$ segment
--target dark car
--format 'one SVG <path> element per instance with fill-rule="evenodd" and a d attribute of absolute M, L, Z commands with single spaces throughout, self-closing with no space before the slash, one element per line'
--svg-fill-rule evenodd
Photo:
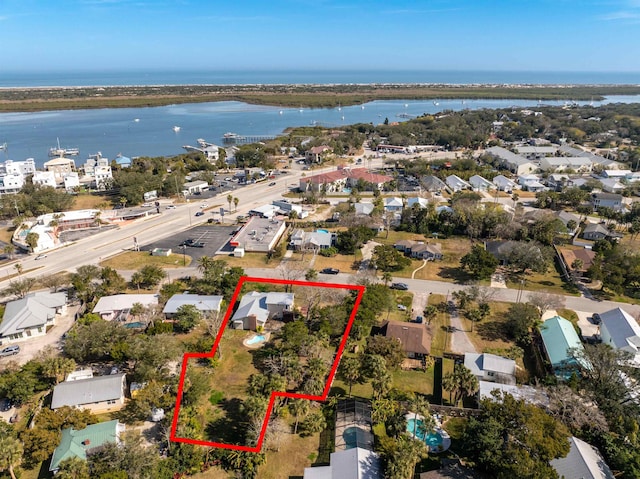
<path fill-rule="evenodd" d="M 340 273 L 339 269 L 333 268 L 325 268 L 321 270 L 320 273 L 327 274 L 331 274 L 336 275 Z"/>
<path fill-rule="evenodd" d="M 193 239 L 188 239 L 179 244 L 179 246 L 185 246 L 190 247 L 201 248 L 205 246 L 205 243 L 197 241 Z"/>
<path fill-rule="evenodd" d="M 597 325 L 601 323 L 601 317 L 599 313 L 595 313 L 592 315 L 593 323 Z"/>
<path fill-rule="evenodd" d="M 272 182 L 267 186 L 275 186 L 276 184 L 276 182 Z"/>
<path fill-rule="evenodd" d="M 12 407 L 11 399 L 10 401 L 8 398 L 4 398 L 0 400 L 0 412 L 4 412 L 9 411 Z"/>
<path fill-rule="evenodd" d="M 405 283 L 392 283 L 390 286 L 391 289 L 402 290 L 408 290 L 409 288 L 409 286 Z"/>
<path fill-rule="evenodd" d="M 199 211 L 195 213 L 195 215 L 196 217 L 203 216 L 205 213 L 201 211 Z"/>

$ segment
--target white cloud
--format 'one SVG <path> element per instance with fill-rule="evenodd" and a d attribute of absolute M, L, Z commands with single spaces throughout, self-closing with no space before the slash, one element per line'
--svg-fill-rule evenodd
<path fill-rule="evenodd" d="M 617 21 L 624 20 L 631 21 L 640 20 L 640 11 L 623 10 L 619 11 L 613 12 L 601 16 L 600 19 L 607 21 Z"/>

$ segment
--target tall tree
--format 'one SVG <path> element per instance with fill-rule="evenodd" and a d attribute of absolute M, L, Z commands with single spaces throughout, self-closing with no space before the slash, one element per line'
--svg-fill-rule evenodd
<path fill-rule="evenodd" d="M 9 436 L 0 437 L 0 471 L 9 471 L 12 479 L 16 479 L 15 468 L 19 466 L 22 462 L 23 451 L 23 447 L 20 441 L 13 437 Z"/>

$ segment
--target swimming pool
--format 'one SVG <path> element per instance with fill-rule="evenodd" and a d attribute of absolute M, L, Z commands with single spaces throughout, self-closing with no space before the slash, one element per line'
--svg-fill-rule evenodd
<path fill-rule="evenodd" d="M 437 431 L 426 431 L 422 428 L 423 422 L 420 418 L 416 421 L 415 419 L 408 419 L 407 422 L 407 431 L 413 436 L 415 430 L 415 437 L 425 442 L 428 446 L 432 448 L 436 448 L 442 445 L 443 441 L 442 435 Z"/>
<path fill-rule="evenodd" d="M 254 335 L 253 337 L 247 340 L 246 339 L 246 344 L 251 345 L 253 345 L 261 343 L 266 341 L 266 337 L 263 335 Z"/>
<path fill-rule="evenodd" d="M 130 322 L 132 323 L 127 323 L 123 326 L 126 328 L 131 328 L 129 329 L 136 328 L 142 328 L 146 327 L 146 324 L 142 322 Z"/>
<path fill-rule="evenodd" d="M 316 232 L 321 233 L 329 233 L 329 231 L 325 229 L 317 229 Z"/>
<path fill-rule="evenodd" d="M 358 447 L 358 444 L 366 443 L 366 434 L 364 430 L 356 426 L 346 427 L 342 435 L 344 440 L 345 445 L 345 449 L 350 449 Z"/>

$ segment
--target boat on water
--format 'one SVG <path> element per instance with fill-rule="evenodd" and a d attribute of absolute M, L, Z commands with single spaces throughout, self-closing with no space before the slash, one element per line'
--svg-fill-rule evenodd
<path fill-rule="evenodd" d="M 240 135 L 236 133 L 230 132 L 226 132 L 228 133 L 223 134 L 223 138 L 226 139 L 236 139 L 240 138 Z"/>
<path fill-rule="evenodd" d="M 174 126 L 173 129 L 174 132 L 179 132 L 181 128 L 180 126 Z"/>
<path fill-rule="evenodd" d="M 52 157 L 75 156 L 79 155 L 79 148 L 64 148 L 60 146 L 59 140 L 57 137 L 57 146 L 49 148 L 49 156 Z"/>
<path fill-rule="evenodd" d="M 136 122 L 140 122 L 140 119 L 138 118 L 136 118 L 132 121 Z"/>
<path fill-rule="evenodd" d="M 5 151 L 7 148 L 7 144 L 6 142 L 2 144 L 0 144 L 0 151 Z"/>

